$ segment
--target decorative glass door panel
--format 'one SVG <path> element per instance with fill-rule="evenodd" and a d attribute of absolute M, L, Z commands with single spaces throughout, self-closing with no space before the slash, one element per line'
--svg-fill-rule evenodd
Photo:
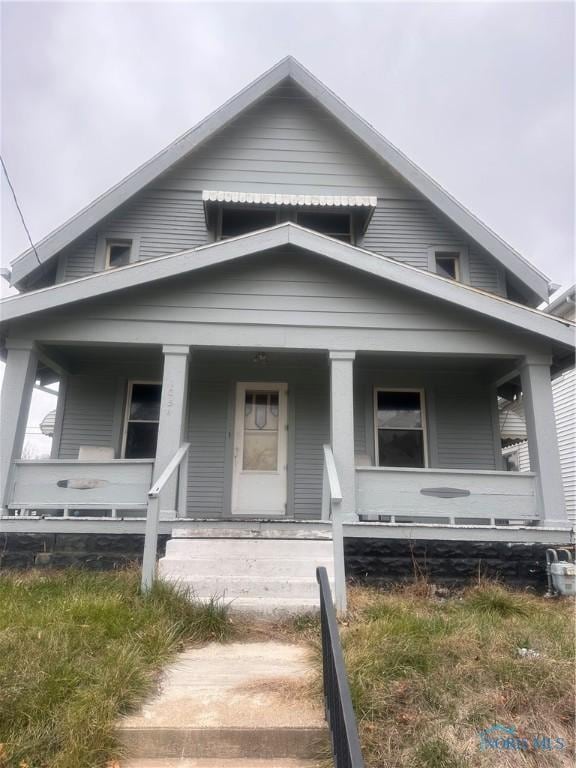
<path fill-rule="evenodd" d="M 285 514 L 286 498 L 287 454 L 287 384 L 238 383 L 236 399 L 232 508 L 233 514 L 253 515 L 266 517 Z"/>

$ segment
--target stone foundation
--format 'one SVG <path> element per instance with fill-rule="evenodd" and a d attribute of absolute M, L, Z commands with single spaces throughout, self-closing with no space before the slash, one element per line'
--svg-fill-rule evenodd
<path fill-rule="evenodd" d="M 539 589 L 546 587 L 545 552 L 548 545 L 497 542 L 423 541 L 411 541 L 391 539 L 356 539 L 345 540 L 345 552 L 347 576 L 356 580 L 376 584 L 384 584 L 412 580 L 417 576 L 424 576 L 434 583 L 451 584 L 462 584 L 476 579 L 480 576 L 497 579 L 512 586 L 532 586 Z"/>
<path fill-rule="evenodd" d="M 546 545 L 473 542 L 416 541 L 355 538 L 345 540 L 346 569 L 348 578 L 374 584 L 387 584 L 411 580 L 417 575 L 425 576 L 432 582 L 445 584 L 463 584 L 482 576 L 496 578 L 511 585 L 546 588 L 545 555 Z M 35 566 L 53 568 L 79 567 L 97 570 L 117 569 L 141 561 L 144 541 L 144 534 L 0 533 L 0 567 L 23 569 Z M 158 557 L 163 557 L 169 534 L 158 536 Z"/>
<path fill-rule="evenodd" d="M 0 567 L 24 569 L 36 566 L 54 568 L 78 567 L 96 570 L 110 570 L 125 567 L 130 564 L 141 562 L 144 543 L 144 534 L 85 534 L 63 533 L 46 534 L 22 533 L 0 533 Z M 158 537 L 158 558 L 163 556 L 169 535 L 163 534 Z"/>

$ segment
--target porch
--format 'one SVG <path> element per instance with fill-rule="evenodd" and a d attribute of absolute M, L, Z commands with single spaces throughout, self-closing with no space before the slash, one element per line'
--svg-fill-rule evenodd
<path fill-rule="evenodd" d="M 162 527 L 185 525 L 190 520 L 290 521 L 339 520 L 357 534 L 366 525 L 418 535 L 456 528 L 462 537 L 478 527 L 486 537 L 500 529 L 536 528 L 568 529 L 553 461 L 555 441 L 547 364 L 484 356 L 333 352 L 274 349 L 215 349 L 179 347 L 42 347 L 10 348 L 4 408 L 8 426 L 3 435 L 11 461 L 3 467 L 4 522 L 10 527 L 57 523 L 96 530 L 142 527 L 150 501 L 149 490 L 169 465 L 174 470 L 160 497 L 160 518 Z M 534 418 L 529 419 L 530 452 L 536 472 L 503 472 L 496 403 L 498 389 L 512 385 L 519 375 Z M 60 384 L 52 458 L 32 461 L 20 459 L 26 414 L 34 380 L 47 381 L 55 368 Z M 142 402 L 133 404 L 137 385 L 143 384 Z M 133 418 L 141 408 L 148 409 L 147 418 Z M 158 402 L 149 399 L 155 386 Z M 253 484 L 243 489 L 244 476 Z"/>

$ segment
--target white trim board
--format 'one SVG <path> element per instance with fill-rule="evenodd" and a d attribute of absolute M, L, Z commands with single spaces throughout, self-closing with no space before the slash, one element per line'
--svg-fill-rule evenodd
<path fill-rule="evenodd" d="M 35 248 L 41 263 L 45 262 L 95 225 L 181 159 L 233 120 L 282 81 L 289 78 L 304 90 L 360 141 L 371 150 L 429 200 L 443 213 L 543 300 L 548 300 L 549 279 L 545 276 L 462 205 L 421 169 L 377 131 L 292 57 L 288 56 L 262 75 L 189 131 L 177 139 L 38 243 Z M 38 266 L 36 254 L 31 248 L 12 262 L 11 284 L 17 285 Z"/>
<path fill-rule="evenodd" d="M 74 281 L 7 298 L 0 302 L 0 316 L 3 322 L 25 317 L 35 313 L 142 285 L 224 263 L 284 245 L 290 244 L 375 276 L 478 313 L 484 316 L 539 335 L 573 349 L 575 325 L 570 322 L 419 269 L 304 228 L 290 221 L 267 229 L 165 256 L 90 275 Z"/>

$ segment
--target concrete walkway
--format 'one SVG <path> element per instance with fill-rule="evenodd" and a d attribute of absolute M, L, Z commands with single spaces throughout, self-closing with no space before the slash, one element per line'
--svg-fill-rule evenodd
<path fill-rule="evenodd" d="M 123 719 L 120 725 L 120 736 L 132 758 L 124 768 L 315 768 L 315 759 L 322 753 L 327 754 L 328 737 L 323 711 L 309 695 L 310 672 L 307 649 L 299 645 L 264 642 L 256 643 L 213 644 L 184 652 L 165 671 L 158 694 L 137 713 Z"/>

